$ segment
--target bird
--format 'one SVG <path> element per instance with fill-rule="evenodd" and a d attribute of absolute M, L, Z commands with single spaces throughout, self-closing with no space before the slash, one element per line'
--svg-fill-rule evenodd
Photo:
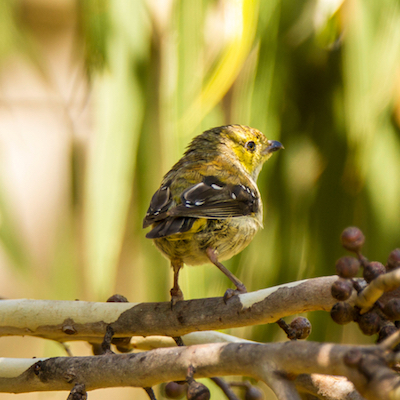
<path fill-rule="evenodd" d="M 170 292 L 172 306 L 184 299 L 179 284 L 179 273 L 184 265 L 194 266 L 211 263 L 218 267 L 235 285 L 236 289 L 228 289 L 224 296 L 225 302 L 234 295 L 248 292 L 245 285 L 221 263 L 239 253 L 251 242 L 255 235 L 263 226 L 263 205 L 256 181 L 264 163 L 275 152 L 285 147 L 277 140 L 269 140 L 257 129 L 242 125 L 226 125 L 210 129 L 193 138 L 182 158 L 165 175 L 158 190 L 152 196 L 149 207 L 143 221 L 143 228 L 152 227 L 145 237 L 153 240 L 156 247 L 170 262 L 174 275 L 173 286 Z"/>

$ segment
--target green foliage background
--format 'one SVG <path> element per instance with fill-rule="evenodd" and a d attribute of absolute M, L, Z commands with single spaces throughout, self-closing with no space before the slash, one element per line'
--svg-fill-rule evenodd
<path fill-rule="evenodd" d="M 210 127 L 234 123 L 252 126 L 284 144 L 285 149 L 267 163 L 258 180 L 265 205 L 265 227 L 247 249 L 226 264 L 252 291 L 289 281 L 333 274 L 335 260 L 343 254 L 339 241 L 340 232 L 348 225 L 358 225 L 367 237 L 365 249 L 367 257 L 385 262 L 390 251 L 400 243 L 400 142 L 399 126 L 400 4 L 397 0 L 296 1 L 290 0 L 186 0 L 161 3 L 138 0 L 85 0 L 78 3 L 80 30 L 77 52 L 84 45 L 87 75 L 93 101 L 94 127 L 90 146 L 73 145 L 71 152 L 71 185 L 68 215 L 63 219 L 48 274 L 42 278 L 37 297 L 103 301 L 117 291 L 132 301 L 168 301 L 172 275 L 167 262 L 144 236 L 141 223 L 152 194 L 157 189 L 162 176 L 181 155 L 190 139 Z M 17 49 L 40 65 L 30 45 L 29 33 L 19 19 L 19 2 L 1 1 L 0 6 L 0 61 Z M 33 279 L 35 271 L 8 210 L 9 199 L 0 186 L 1 244 L 9 258 L 9 268 L 16 270 L 22 280 Z M 209 296 L 221 296 L 230 283 L 215 267 L 184 268 L 180 277 L 186 299 Z M 333 339 L 337 333 L 327 315 L 312 316 L 314 340 Z M 273 328 L 243 328 L 239 334 L 261 340 L 271 340 L 276 333 Z"/>

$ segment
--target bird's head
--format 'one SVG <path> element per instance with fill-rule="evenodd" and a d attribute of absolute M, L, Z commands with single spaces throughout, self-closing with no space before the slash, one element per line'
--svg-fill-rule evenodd
<path fill-rule="evenodd" d="M 269 159 L 274 152 L 283 148 L 283 145 L 279 141 L 269 140 L 261 132 L 256 129 L 250 127 L 239 125 L 230 125 L 218 128 L 221 139 L 221 144 L 229 149 L 237 158 L 241 164 L 252 177 L 256 180 L 264 162 Z"/>

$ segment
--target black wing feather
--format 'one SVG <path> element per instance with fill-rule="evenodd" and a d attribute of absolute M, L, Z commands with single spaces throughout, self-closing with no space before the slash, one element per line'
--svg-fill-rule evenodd
<path fill-rule="evenodd" d="M 257 212 L 258 208 L 258 199 L 256 193 L 249 188 L 243 185 L 238 185 L 224 184 L 215 177 L 210 176 L 205 178 L 201 183 L 193 186 L 182 193 L 181 198 L 181 203 L 174 207 L 169 211 L 169 215 L 178 216 L 190 216 L 200 218 L 216 219 L 242 216 Z"/>
<path fill-rule="evenodd" d="M 155 192 L 151 200 L 150 205 L 148 209 L 145 217 L 143 221 L 143 228 L 147 227 L 156 221 L 164 219 L 167 215 L 167 213 L 172 203 L 172 198 L 170 188 L 170 182 L 169 182 L 161 187 Z"/>
<path fill-rule="evenodd" d="M 172 217 L 168 217 L 160 222 L 156 224 L 152 230 L 146 234 L 146 238 L 154 239 L 163 237 L 171 235 L 177 233 L 183 233 L 188 231 L 192 226 L 196 218 L 192 218 L 178 217 L 179 218 Z"/>
<path fill-rule="evenodd" d="M 190 187 L 183 192 L 180 197 L 181 202 L 174 206 L 170 188 L 169 189 L 170 182 L 159 189 L 153 196 L 147 213 L 143 223 L 143 228 L 155 223 L 153 229 L 145 236 L 148 238 L 155 238 L 167 236 L 176 233 L 182 233 L 190 230 L 196 218 L 219 219 L 249 215 L 258 211 L 259 205 L 258 194 L 248 187 L 240 184 L 236 185 L 222 183 L 219 179 L 213 176 L 207 176 L 201 182 Z"/>

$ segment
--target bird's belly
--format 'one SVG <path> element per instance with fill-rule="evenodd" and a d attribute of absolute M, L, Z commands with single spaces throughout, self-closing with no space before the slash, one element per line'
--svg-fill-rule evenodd
<path fill-rule="evenodd" d="M 178 234 L 165 237 L 154 240 L 155 244 L 164 255 L 172 260 L 179 260 L 188 265 L 198 265 L 205 264 L 210 262 L 206 254 L 206 249 L 211 248 L 217 252 L 219 261 L 226 260 L 240 252 L 250 243 L 254 236 L 261 227 L 259 219 L 252 216 L 244 216 L 221 220 L 206 220 L 205 226 L 199 231 L 189 235 L 185 234 Z"/>

